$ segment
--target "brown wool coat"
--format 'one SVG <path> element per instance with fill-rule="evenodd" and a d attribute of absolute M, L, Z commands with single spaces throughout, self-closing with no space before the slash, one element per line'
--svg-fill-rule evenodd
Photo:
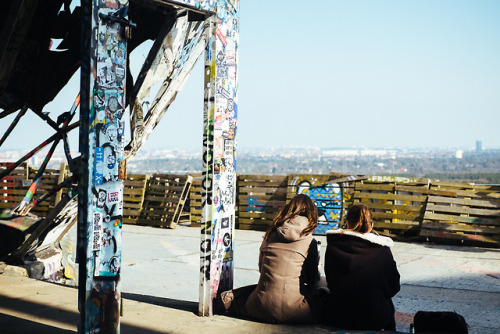
<path fill-rule="evenodd" d="M 300 283 L 299 279 L 304 261 L 307 256 L 309 246 L 313 239 L 311 235 L 300 236 L 301 232 L 308 226 L 308 220 L 304 217 L 298 216 L 287 222 L 270 234 L 268 240 L 264 240 L 260 249 L 259 265 L 260 277 L 257 287 L 250 295 L 245 305 L 249 317 L 262 321 L 272 323 L 308 323 L 313 321 L 308 303 L 300 292 Z"/>

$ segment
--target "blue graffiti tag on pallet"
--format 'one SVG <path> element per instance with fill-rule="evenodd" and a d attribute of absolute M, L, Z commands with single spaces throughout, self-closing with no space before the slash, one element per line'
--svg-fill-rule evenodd
<path fill-rule="evenodd" d="M 264 204 L 260 204 L 257 197 L 255 196 L 251 196 L 247 199 L 247 203 L 248 205 L 246 209 L 247 212 L 263 212 L 265 211 Z"/>
<path fill-rule="evenodd" d="M 311 198 L 317 207 L 319 219 L 317 228 L 313 233 L 317 235 L 324 235 L 329 230 L 339 228 L 339 223 L 341 219 L 342 201 L 342 193 L 338 185 L 328 184 L 314 187 L 310 187 L 308 181 L 300 185 L 298 193 L 305 194 Z"/>

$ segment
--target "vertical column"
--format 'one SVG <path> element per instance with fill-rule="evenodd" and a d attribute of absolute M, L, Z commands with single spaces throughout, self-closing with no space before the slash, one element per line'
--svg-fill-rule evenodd
<path fill-rule="evenodd" d="M 124 130 L 125 124 L 122 118 L 125 106 L 126 51 L 126 38 L 128 1 L 120 0 L 105 1 L 97 0 L 82 0 L 83 15 L 82 40 L 82 73 L 81 90 L 84 101 L 81 106 L 80 149 L 82 156 L 79 190 L 78 249 L 79 267 L 79 309 L 81 313 L 80 333 L 119 333 L 120 295 L 120 280 L 123 201 L 123 175 L 119 175 L 124 160 Z"/>
<path fill-rule="evenodd" d="M 222 292 L 233 288 L 234 263 L 233 258 L 233 237 L 235 225 L 236 181 L 236 135 L 237 113 L 237 66 L 238 44 L 239 0 L 219 0 L 216 4 L 217 8 L 206 8 L 216 12 L 216 16 L 209 18 L 205 24 L 209 25 L 206 30 L 207 40 L 205 67 L 205 88 L 202 183 L 201 254 L 199 315 L 208 316 L 213 313 L 212 307 L 213 301 Z"/>

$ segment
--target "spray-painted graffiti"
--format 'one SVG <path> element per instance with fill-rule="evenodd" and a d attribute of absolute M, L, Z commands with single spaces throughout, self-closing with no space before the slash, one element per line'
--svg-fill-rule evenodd
<path fill-rule="evenodd" d="M 247 203 L 248 205 L 246 211 L 249 212 L 263 212 L 265 211 L 265 207 L 264 204 L 260 204 L 257 197 L 255 196 L 249 196 L 248 200 L 247 198 Z"/>
<path fill-rule="evenodd" d="M 338 184 L 324 184 L 327 180 L 326 178 L 320 179 L 312 176 L 310 177 L 297 177 L 291 182 L 295 187 L 297 194 L 306 194 L 311 198 L 317 207 L 318 211 L 318 225 L 313 234 L 325 234 L 327 230 L 335 229 L 339 228 L 339 223 L 342 217 L 342 190 Z"/>

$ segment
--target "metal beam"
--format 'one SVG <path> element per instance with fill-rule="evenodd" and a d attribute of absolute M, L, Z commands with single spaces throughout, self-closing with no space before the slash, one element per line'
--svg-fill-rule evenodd
<path fill-rule="evenodd" d="M 208 316 L 213 314 L 213 301 L 224 291 L 232 289 L 234 280 L 233 239 L 235 224 L 236 180 L 236 156 L 237 92 L 238 26 L 239 18 L 239 1 L 218 0 L 214 9 L 217 15 L 208 19 L 206 33 L 204 115 L 202 188 L 202 204 L 200 262 L 200 292 L 199 315 Z"/>
<path fill-rule="evenodd" d="M 79 191 L 78 241 L 79 275 L 79 308 L 81 315 L 79 333 L 120 333 L 119 320 L 121 295 L 120 286 L 122 218 L 123 212 L 123 175 L 119 175 L 119 166 L 124 160 L 123 138 L 125 123 L 122 119 L 126 106 L 125 89 L 125 81 L 127 68 L 127 47 L 126 30 L 130 27 L 127 18 L 128 2 L 103 2 L 99 0 L 83 0 L 82 5 L 84 26 L 81 32 L 88 34 L 82 43 L 81 114 L 80 149 L 82 157 Z"/>

